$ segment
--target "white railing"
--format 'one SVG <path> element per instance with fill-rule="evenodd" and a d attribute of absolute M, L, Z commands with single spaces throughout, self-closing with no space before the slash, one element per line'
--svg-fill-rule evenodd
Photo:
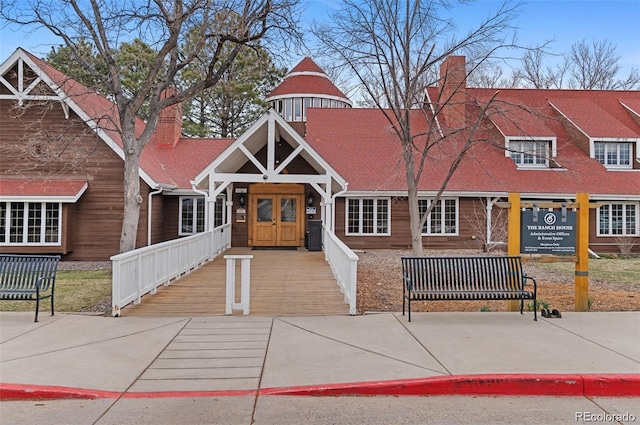
<path fill-rule="evenodd" d="M 202 264 L 213 259 L 216 255 L 230 247 L 231 237 L 231 225 L 227 224 L 216 228 L 211 231 L 152 245 L 134 250 L 111 257 L 113 274 L 112 279 L 112 316 L 119 316 L 121 308 L 132 302 L 137 304 L 141 302 L 141 297 L 148 293 L 155 293 L 158 286 L 169 284 L 171 280 L 178 279 L 183 275 L 197 268 Z"/>
<path fill-rule="evenodd" d="M 358 256 L 331 231 L 327 230 L 323 225 L 323 243 L 326 261 L 328 262 L 336 278 L 341 291 L 344 295 L 345 302 L 349 304 L 350 314 L 357 315 L 356 304 L 357 271 Z"/>

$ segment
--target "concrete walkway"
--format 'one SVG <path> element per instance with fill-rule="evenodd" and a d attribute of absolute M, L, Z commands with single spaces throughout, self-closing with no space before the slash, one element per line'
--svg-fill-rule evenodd
<path fill-rule="evenodd" d="M 640 394 L 635 378 L 640 377 L 640 312 L 600 313 L 565 313 L 562 319 L 544 319 L 534 322 L 531 313 L 473 313 L 416 313 L 411 324 L 400 314 L 373 314 L 362 316 L 281 317 L 223 316 L 184 318 L 123 317 L 117 318 L 59 314 L 52 316 L 42 315 L 40 323 L 33 323 L 31 313 L 0 313 L 0 383 L 3 397 L 18 397 L 22 394 L 78 397 L 90 395 L 97 397 L 163 397 L 168 395 L 237 394 L 280 394 L 307 393 L 318 394 L 371 393 L 384 394 L 450 393 L 487 394 L 498 393 L 556 395 L 569 390 L 581 396 L 586 391 L 609 391 L 608 395 L 622 395 L 630 390 Z M 598 377 L 590 384 L 582 378 L 587 375 Z M 542 377 L 545 382 L 540 388 L 530 382 L 541 382 Z"/>
<path fill-rule="evenodd" d="M 412 324 L 399 314 L 374 314 L 354 317 L 344 316 L 291 317 L 221 316 L 182 318 L 126 317 L 116 318 L 59 314 L 53 317 L 42 314 L 41 322 L 33 323 L 33 313 L 0 313 L 0 420 L 3 425 L 70 424 L 108 425 L 125 423 L 198 425 L 205 424 L 274 424 L 300 423 L 327 424 L 513 424 L 608 422 L 630 424 L 640 420 L 640 312 L 620 313 L 566 313 L 562 319 L 544 319 L 534 322 L 531 314 L 503 313 L 414 313 Z M 429 395 L 433 397 L 400 397 L 396 395 Z"/>

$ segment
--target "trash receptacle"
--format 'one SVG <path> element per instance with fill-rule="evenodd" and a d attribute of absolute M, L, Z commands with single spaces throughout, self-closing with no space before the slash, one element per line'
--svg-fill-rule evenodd
<path fill-rule="evenodd" d="M 322 251 L 322 220 L 308 220 L 308 234 L 307 249 L 310 251 Z"/>

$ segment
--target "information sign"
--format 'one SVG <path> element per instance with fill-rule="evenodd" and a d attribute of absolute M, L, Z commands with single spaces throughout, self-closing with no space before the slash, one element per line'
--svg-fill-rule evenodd
<path fill-rule="evenodd" d="M 526 210 L 521 212 L 521 253 L 528 253 L 547 254 L 574 255 L 576 252 L 576 211 L 544 211 Z"/>

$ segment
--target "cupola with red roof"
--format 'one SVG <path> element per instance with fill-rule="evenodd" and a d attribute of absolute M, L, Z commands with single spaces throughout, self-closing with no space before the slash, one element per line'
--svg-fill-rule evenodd
<path fill-rule="evenodd" d="M 352 108 L 352 103 L 348 97 L 337 88 L 322 69 L 310 57 L 305 57 L 288 73 L 283 82 L 274 89 L 265 99 L 288 122 L 306 122 L 306 109 L 312 107 L 327 108 Z"/>

